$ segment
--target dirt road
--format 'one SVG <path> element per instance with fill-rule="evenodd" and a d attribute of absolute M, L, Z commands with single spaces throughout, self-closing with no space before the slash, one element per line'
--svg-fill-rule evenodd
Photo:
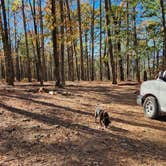
<path fill-rule="evenodd" d="M 68 83 L 66 89 L 56 89 L 54 96 L 47 93 L 34 93 L 29 91 L 39 88 L 38 86 L 31 86 L 28 84 L 18 84 L 14 88 L 1 85 L 0 92 L 0 165 L 4 166 L 7 165 L 31 165 L 44 166 L 48 165 L 69 166 L 91 165 L 116 166 L 116 165 L 129 166 L 141 165 L 154 166 L 166 165 L 166 117 L 163 117 L 158 120 L 151 120 L 144 117 L 141 107 L 137 106 L 135 101 L 136 95 L 133 93 L 139 88 L 135 86 L 113 86 L 108 82 L 83 82 L 79 83 Z M 94 110 L 97 104 L 103 107 L 109 112 L 112 122 L 108 129 L 102 129 L 94 121 Z M 51 82 L 46 88 L 53 89 Z"/>

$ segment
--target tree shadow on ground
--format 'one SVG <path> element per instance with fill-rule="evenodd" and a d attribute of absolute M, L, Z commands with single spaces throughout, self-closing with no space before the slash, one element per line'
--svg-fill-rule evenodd
<path fill-rule="evenodd" d="M 44 102 L 42 101 L 36 100 L 29 98 L 17 96 L 16 95 L 0 94 L 4 96 L 16 98 L 29 101 L 40 105 L 40 104 L 46 106 L 53 107 L 55 112 L 57 108 L 57 111 L 64 111 L 65 109 L 65 112 L 69 112 L 76 113 L 81 115 L 85 115 L 93 117 L 94 115 L 94 113 L 92 113 L 76 109 L 75 109 L 68 107 L 58 105 L 51 103 Z M 148 128 L 155 129 L 163 131 L 166 131 L 166 128 L 164 127 L 155 126 L 150 124 L 139 122 L 141 123 L 139 123 L 135 121 L 134 122 L 132 118 L 128 119 L 124 119 L 111 117 L 111 120 L 119 123 L 123 123 L 134 126 L 140 127 L 144 127 Z M 7 106 L 9 109 L 10 107 L 10 106 Z M 11 107 L 12 108 L 13 108 L 15 107 Z M 42 117 L 41 118 L 42 120 Z"/>
<path fill-rule="evenodd" d="M 83 132 L 88 132 L 90 130 L 94 130 L 94 132 L 98 132 L 98 130 L 92 129 L 86 126 L 78 125 L 80 124 L 75 124 L 70 122 L 64 121 L 57 117 L 48 117 L 48 116 L 36 113 L 27 111 L 27 110 L 17 108 L 10 106 L 7 105 L 1 102 L 0 104 L 0 108 L 4 108 L 7 111 L 9 111 L 13 113 L 19 114 L 24 116 L 29 117 L 32 119 L 37 120 L 37 121 L 42 122 L 46 124 L 53 125 L 57 125 L 57 124 L 64 127 L 69 128 L 77 128 Z"/>
<path fill-rule="evenodd" d="M 94 98 L 87 96 L 87 98 L 92 99 L 100 103 L 107 104 L 112 102 L 113 100 L 114 102 L 115 103 L 127 105 L 136 105 L 136 94 L 134 94 L 134 92 L 135 88 L 130 88 L 131 91 L 127 90 L 124 90 L 122 86 L 122 91 L 119 91 L 119 87 L 113 86 L 115 87 L 103 86 L 74 86 L 76 85 L 68 87 L 65 89 L 78 95 L 82 94 L 82 96 L 85 92 L 88 93 L 94 93 Z M 98 100 L 95 98 L 95 94 L 97 93 L 103 96 L 105 98 L 103 99 Z M 124 96 L 127 96 L 125 99 Z M 133 92 L 133 93 L 131 92 L 132 90 Z"/>
<path fill-rule="evenodd" d="M 28 101 L 41 105 L 49 106 L 50 107 L 54 107 L 55 110 L 55 108 L 58 109 L 68 111 L 74 113 L 76 113 L 84 115 L 94 116 L 94 114 L 88 112 L 77 110 L 79 109 L 75 109 L 68 107 L 62 106 L 51 103 L 46 102 L 32 99 L 28 97 L 29 98 L 25 97 L 22 97 L 17 95 L 13 95 L 5 94 L 0 93 L 1 96 L 5 96 L 11 98 L 15 98 Z"/>
<path fill-rule="evenodd" d="M 90 100 L 92 100 L 95 102 L 104 104 L 108 104 L 113 102 L 118 104 L 131 105 L 136 105 L 136 95 L 133 93 L 130 92 L 135 90 L 135 88 L 130 88 L 131 91 L 121 88 L 123 90 L 119 91 L 119 86 L 105 86 L 101 85 L 95 86 L 91 86 L 73 85 L 68 85 L 64 88 L 66 89 L 58 89 L 53 86 L 51 85 L 49 85 L 48 87 L 52 86 L 51 88 L 54 88 L 55 91 L 66 91 L 72 93 L 72 95 L 67 97 L 72 98 L 78 97 L 82 98 L 85 97 Z M 37 84 L 32 85 L 30 84 L 24 85 L 23 83 L 21 86 L 21 84 L 17 86 L 19 86 L 28 87 L 29 85 L 32 86 L 40 86 Z M 102 95 L 102 98 L 98 99 L 94 96 L 97 94 Z M 86 96 L 86 93 L 91 94 Z M 124 96 L 127 96 L 125 99 Z M 30 95 L 31 95 L 30 91 L 29 94 Z M 45 85 L 46 86 L 47 88 L 47 85 Z"/>
<path fill-rule="evenodd" d="M 121 123 L 124 123 L 130 125 L 139 127 L 143 127 L 153 129 L 164 131 L 166 131 L 166 128 L 164 126 L 162 127 L 152 125 L 145 123 L 139 123 L 135 121 L 131 120 L 133 119 L 129 120 L 125 120 L 123 117 L 123 119 L 117 118 L 112 118 L 114 117 L 111 118 L 112 120 L 113 121 Z"/>
<path fill-rule="evenodd" d="M 127 137 L 122 134 L 120 135 L 114 134 L 104 130 L 99 130 L 95 129 L 79 124 L 74 124 L 70 122 L 64 121 L 56 117 L 50 117 L 43 115 L 35 113 L 29 112 L 26 110 L 16 108 L 8 106 L 5 104 L 1 103 L 0 106 L 2 108 L 13 113 L 19 114 L 49 125 L 57 125 L 80 132 L 82 134 L 86 134 L 91 137 L 85 138 L 83 136 L 79 142 L 72 141 L 58 142 L 52 142 L 48 144 L 38 141 L 39 142 L 34 141 L 30 141 L 22 138 L 16 134 L 10 136 L 10 133 L 8 134 L 9 138 L 3 137 L 3 133 L 5 129 L 1 130 L 0 135 L 1 139 L 4 139 L 2 147 L 0 149 L 0 153 L 7 154 L 14 149 L 18 152 L 22 153 L 23 157 L 37 156 L 41 154 L 47 154 L 54 155 L 56 158 L 57 155 L 66 156 L 64 159 L 68 164 L 72 162 L 81 164 L 85 163 L 90 164 L 95 161 L 96 161 L 102 165 L 105 163 L 106 165 L 111 164 L 117 165 L 123 162 L 119 159 L 126 158 L 126 153 L 128 156 L 128 158 L 132 158 L 138 162 L 140 162 L 140 158 L 145 159 L 151 158 L 155 158 L 158 160 L 164 160 L 166 157 L 165 149 L 166 147 L 165 145 L 159 145 L 155 143 L 148 140 L 144 140 L 142 141 L 134 139 Z M 113 127 L 112 130 L 124 133 L 124 130 L 120 130 L 116 127 Z M 74 156 L 79 160 L 73 161 L 72 156 Z M 112 156 L 109 155 L 112 153 Z M 9 132 L 9 126 L 8 129 Z"/>

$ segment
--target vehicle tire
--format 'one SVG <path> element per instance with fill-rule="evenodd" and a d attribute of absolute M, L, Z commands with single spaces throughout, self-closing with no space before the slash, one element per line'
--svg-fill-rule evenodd
<path fill-rule="evenodd" d="M 150 96 L 146 97 L 146 98 L 143 105 L 144 109 L 144 113 L 146 117 L 153 119 L 157 118 L 158 114 L 158 106 L 156 98 L 152 96 Z"/>

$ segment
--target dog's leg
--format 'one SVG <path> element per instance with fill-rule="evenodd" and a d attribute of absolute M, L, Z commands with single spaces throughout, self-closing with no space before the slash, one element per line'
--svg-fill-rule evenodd
<path fill-rule="evenodd" d="M 102 125 L 102 121 L 103 119 L 100 115 L 100 121 L 99 119 L 100 125 L 101 127 Z"/>
<path fill-rule="evenodd" d="M 98 115 L 97 117 L 97 112 L 95 112 L 95 124 L 97 121 L 96 122 Z"/>

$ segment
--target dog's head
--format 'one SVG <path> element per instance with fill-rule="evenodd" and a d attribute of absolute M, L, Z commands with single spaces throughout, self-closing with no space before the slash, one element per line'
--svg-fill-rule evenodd
<path fill-rule="evenodd" d="M 107 112 L 104 112 L 103 117 L 103 122 L 106 128 L 107 128 L 110 123 L 111 123 L 110 118 Z"/>

